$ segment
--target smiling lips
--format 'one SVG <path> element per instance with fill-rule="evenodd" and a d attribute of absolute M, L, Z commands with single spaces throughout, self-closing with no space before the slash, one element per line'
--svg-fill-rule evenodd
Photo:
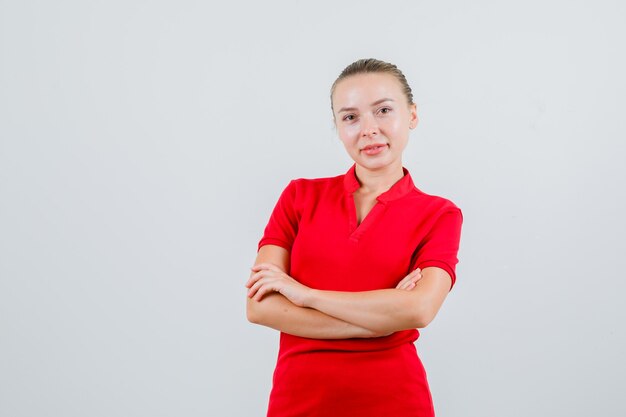
<path fill-rule="evenodd" d="M 373 144 L 367 146 L 362 149 L 362 152 L 366 154 L 367 155 L 375 155 L 383 151 L 388 145 L 386 144 Z"/>

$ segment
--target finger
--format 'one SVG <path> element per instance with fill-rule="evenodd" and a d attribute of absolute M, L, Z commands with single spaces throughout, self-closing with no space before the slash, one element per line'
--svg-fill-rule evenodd
<path fill-rule="evenodd" d="M 422 275 L 421 273 L 421 269 L 417 268 L 416 270 L 412 271 L 411 276 L 411 280 L 413 281 L 418 280 L 420 279 Z"/>
<path fill-rule="evenodd" d="M 257 273 L 255 278 L 255 282 L 250 287 L 248 294 L 251 297 L 261 288 L 268 285 L 271 285 L 271 291 L 279 291 L 282 286 L 280 279 L 281 279 L 281 276 L 276 274 L 272 271 L 263 270 Z"/>
<path fill-rule="evenodd" d="M 401 289 L 405 290 L 409 290 L 413 288 L 415 286 L 416 282 L 415 278 L 412 278 L 404 284 Z"/>
<path fill-rule="evenodd" d="M 414 279 L 417 276 L 421 274 L 421 270 L 419 268 L 412 271 L 408 274 L 406 278 L 407 278 L 410 280 Z"/>
<path fill-rule="evenodd" d="M 416 278 L 421 272 L 421 271 L 418 267 L 417 269 L 412 271 L 404 278 L 399 282 L 396 288 L 399 289 L 404 289 L 407 284 L 412 281 L 416 279 Z"/>
<path fill-rule="evenodd" d="M 262 277 L 259 279 L 249 288 L 248 293 L 248 297 L 253 298 L 259 289 L 260 288 L 267 284 L 269 280 L 268 279 L 267 277 Z"/>
<path fill-rule="evenodd" d="M 265 284 L 261 286 L 256 293 L 253 298 L 256 301 L 261 301 L 264 296 L 268 293 L 271 292 L 277 292 L 278 288 L 273 284 L 275 283 L 263 283 Z"/>
<path fill-rule="evenodd" d="M 244 285 L 245 287 L 249 288 L 252 284 L 253 283 L 253 279 L 256 273 L 253 271 L 251 271 L 249 278 Z"/>
<path fill-rule="evenodd" d="M 398 286 L 398 289 L 404 289 L 411 283 L 413 278 L 411 276 L 407 276 L 409 277 L 404 278 Z"/>
<path fill-rule="evenodd" d="M 248 289 L 249 288 L 257 282 L 257 281 L 265 276 L 267 276 L 269 272 L 266 270 L 261 270 L 257 272 L 250 276 L 249 280 L 248 280 L 245 285 Z"/>
<path fill-rule="evenodd" d="M 397 284 L 396 289 L 402 289 L 403 286 L 409 281 L 409 277 L 408 276 L 404 278 Z"/>
<path fill-rule="evenodd" d="M 415 287 L 418 281 L 421 280 L 422 276 L 419 272 L 418 274 L 413 274 L 403 286 L 401 289 L 409 289 L 409 290 Z"/>
<path fill-rule="evenodd" d="M 257 277 L 256 278 L 257 274 L 256 272 L 252 272 L 248 280 L 246 281 L 245 286 L 246 288 L 250 288 L 258 278 Z"/>
<path fill-rule="evenodd" d="M 265 263 L 260 263 L 253 266 L 251 269 L 255 271 L 261 270 L 263 269 L 268 270 L 281 271 L 281 269 L 277 267 L 277 266 L 273 264 L 268 262 L 263 262 Z"/>

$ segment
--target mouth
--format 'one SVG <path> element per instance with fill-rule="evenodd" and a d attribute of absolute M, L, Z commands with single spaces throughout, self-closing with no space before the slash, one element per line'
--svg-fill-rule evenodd
<path fill-rule="evenodd" d="M 375 155 L 381 152 L 385 149 L 386 149 L 388 145 L 386 144 L 373 144 L 365 147 L 360 150 L 367 155 Z"/>

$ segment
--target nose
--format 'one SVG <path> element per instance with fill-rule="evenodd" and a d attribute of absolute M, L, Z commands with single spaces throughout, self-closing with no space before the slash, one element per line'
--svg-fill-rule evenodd
<path fill-rule="evenodd" d="M 375 119 L 370 115 L 371 116 L 366 116 L 362 117 L 362 121 L 361 136 L 365 137 L 370 136 L 372 136 L 378 134 L 378 126 Z"/>

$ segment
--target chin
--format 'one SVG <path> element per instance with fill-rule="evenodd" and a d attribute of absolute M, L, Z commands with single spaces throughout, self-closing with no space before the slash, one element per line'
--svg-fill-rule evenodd
<path fill-rule="evenodd" d="M 367 169 L 374 170 L 384 168 L 392 164 L 393 161 L 388 160 L 387 158 L 378 160 L 369 160 L 361 158 L 356 159 L 356 163 Z"/>

